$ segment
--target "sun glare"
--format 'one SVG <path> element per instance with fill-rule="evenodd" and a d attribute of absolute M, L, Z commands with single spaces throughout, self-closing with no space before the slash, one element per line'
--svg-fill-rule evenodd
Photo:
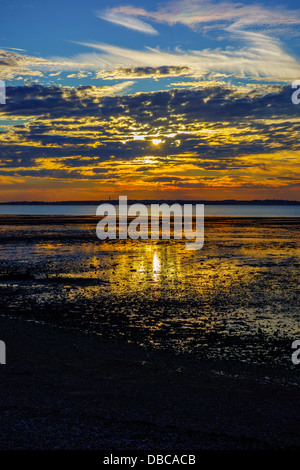
<path fill-rule="evenodd" d="M 154 145 L 158 145 L 163 141 L 160 139 L 153 139 L 152 142 Z"/>

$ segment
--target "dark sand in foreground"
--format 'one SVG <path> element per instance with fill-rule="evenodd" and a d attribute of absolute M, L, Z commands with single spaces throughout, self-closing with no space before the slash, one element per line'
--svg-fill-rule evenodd
<path fill-rule="evenodd" d="M 1 426 L 0 449 L 158 449 L 183 449 L 188 450 L 215 449 L 296 449 L 299 445 L 299 422 L 298 415 L 299 387 L 293 384 L 293 372 L 281 377 L 280 384 L 276 379 L 276 372 L 246 366 L 241 370 L 219 368 L 217 364 L 202 363 L 198 360 L 187 355 L 175 355 L 157 351 L 151 351 L 114 340 L 106 341 L 102 338 L 33 322 L 0 318 L 0 330 L 7 347 L 7 365 L 0 365 L 1 403 Z"/>

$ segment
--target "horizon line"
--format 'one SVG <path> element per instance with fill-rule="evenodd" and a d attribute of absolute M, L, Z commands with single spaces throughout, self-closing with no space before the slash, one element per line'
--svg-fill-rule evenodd
<path fill-rule="evenodd" d="M 127 203 L 138 203 L 142 202 L 150 204 L 151 203 L 167 203 L 165 202 L 199 204 L 218 205 L 233 204 L 240 205 L 251 205 L 249 204 L 258 205 L 300 205 L 300 201 L 281 199 L 263 199 L 241 200 L 232 199 L 216 200 L 194 199 L 127 199 Z M 0 202 L 0 205 L 71 205 L 98 205 L 104 203 L 118 204 L 120 199 L 103 199 L 101 200 L 77 200 L 55 201 L 14 201 Z"/>

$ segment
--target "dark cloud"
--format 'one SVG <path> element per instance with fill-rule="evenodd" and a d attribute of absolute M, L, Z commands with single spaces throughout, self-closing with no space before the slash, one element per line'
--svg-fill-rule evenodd
<path fill-rule="evenodd" d="M 291 103 L 291 87 L 271 88 L 269 92 L 255 91 L 246 93 L 218 86 L 213 86 L 195 90 L 180 89 L 124 96 L 101 96 L 101 87 L 45 87 L 40 84 L 22 87 L 7 87 L 7 104 L 1 108 L 7 117 L 30 117 L 35 118 L 23 125 L 14 126 L 13 134 L 8 131 L 4 133 L 0 143 L 0 160 L 3 168 L 11 168 L 14 176 L 14 168 L 23 167 L 22 176 L 38 174 L 39 176 L 61 178 L 83 178 L 81 171 L 71 169 L 86 166 L 95 171 L 89 178 L 99 178 L 107 172 L 98 166 L 109 160 L 123 161 L 136 159 L 151 155 L 163 169 L 165 159 L 175 166 L 184 161 L 186 154 L 196 167 L 211 171 L 221 170 L 245 169 L 255 165 L 267 171 L 267 165 L 241 160 L 244 155 L 266 154 L 276 151 L 294 151 L 300 148 L 297 136 L 299 132 L 299 108 Z M 33 166 L 38 158 L 59 159 L 65 170 L 23 170 Z M 138 172 L 151 172 L 151 165 L 141 163 Z M 174 177 L 160 175 L 155 181 L 175 181 Z M 161 145 L 156 146 L 152 144 L 153 135 L 161 139 Z M 142 135 L 143 140 L 135 138 Z"/>
<path fill-rule="evenodd" d="M 112 79 L 126 79 L 131 78 L 135 79 L 144 78 L 152 78 L 156 79 L 164 77 L 186 75 L 190 73 L 191 69 L 185 66 L 165 66 L 153 67 L 149 66 L 147 67 L 120 67 L 116 69 L 109 71 L 105 70 L 97 73 L 97 78 Z"/>
<path fill-rule="evenodd" d="M 87 180 L 94 179 L 98 180 L 103 179 L 102 173 L 106 172 L 99 172 L 95 169 L 92 174 L 87 175 L 76 170 L 54 169 L 37 168 L 39 169 L 21 170 L 16 170 L 9 172 L 0 170 L 0 176 L 8 175 L 15 177 L 37 177 L 42 178 L 44 177 L 58 179 L 82 179 Z M 118 179 L 118 175 L 113 175 L 114 180 Z M 108 179 L 105 177 L 106 182 Z"/>
<path fill-rule="evenodd" d="M 38 84 L 24 87 L 7 87 L 7 103 L 2 110 L 9 115 L 29 115 L 40 116 L 45 115 L 52 118 L 60 118 L 72 116 L 103 117 L 115 117 L 126 114 L 140 122 L 147 120 L 150 124 L 162 117 L 172 118 L 181 117 L 191 117 L 212 122 L 244 118 L 251 119 L 255 118 L 294 117 L 299 115 L 298 109 L 291 101 L 291 87 L 283 87 L 277 91 L 263 94 L 251 92 L 247 94 L 219 86 L 206 87 L 198 90 L 177 89 L 166 91 L 146 93 L 140 93 L 136 95 L 118 96 L 107 96 L 101 97 L 101 87 L 81 86 L 76 88 L 62 87 L 46 87 Z"/>

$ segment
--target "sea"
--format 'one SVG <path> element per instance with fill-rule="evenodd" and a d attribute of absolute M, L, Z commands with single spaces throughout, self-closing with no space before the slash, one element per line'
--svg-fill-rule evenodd
<path fill-rule="evenodd" d="M 205 216 L 228 217 L 300 217 L 300 205 L 205 205 L 204 210 Z M 35 205 L 31 204 L 25 205 L 23 204 L 17 205 L 4 204 L 0 206 L 0 215 L 40 215 L 85 216 L 96 215 L 97 205 L 79 205 L 37 204 Z M 148 210 L 151 208 L 148 204 Z"/>

